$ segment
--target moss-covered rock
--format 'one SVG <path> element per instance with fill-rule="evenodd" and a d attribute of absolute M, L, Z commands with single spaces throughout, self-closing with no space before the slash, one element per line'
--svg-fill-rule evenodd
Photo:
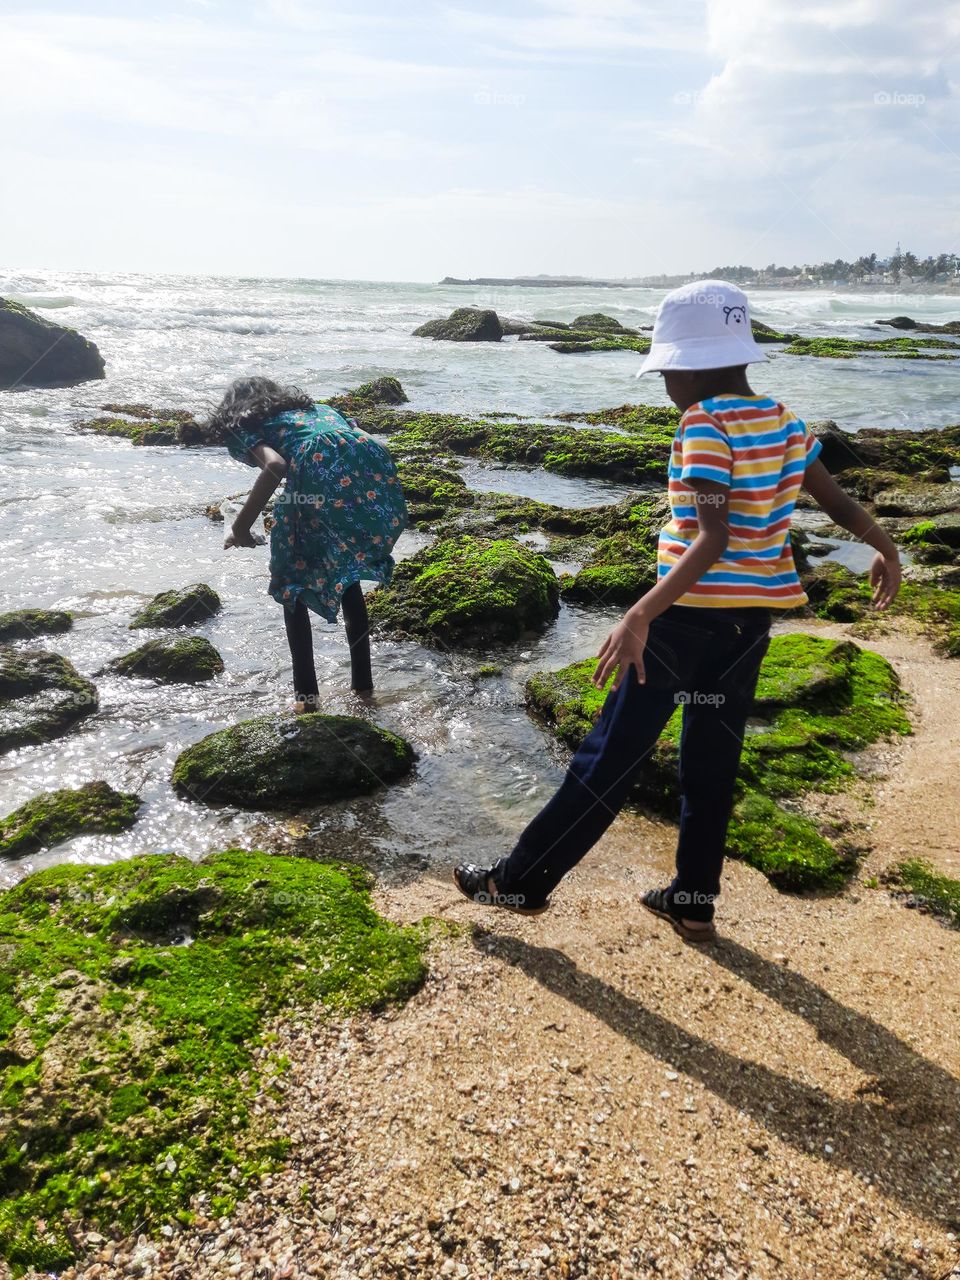
<path fill-rule="evenodd" d="M 25 608 L 0 614 L 0 643 L 8 643 L 15 640 L 32 639 L 41 635 L 65 633 L 73 627 L 73 616 L 69 611 Z"/>
<path fill-rule="evenodd" d="M 397 467 L 397 474 L 402 486 L 412 524 L 419 526 L 433 521 L 453 508 L 470 505 L 473 500 L 473 495 L 460 475 L 450 467 L 417 460 L 401 460 Z"/>
<path fill-rule="evenodd" d="M 189 798 L 211 804 L 231 804 L 246 808 L 270 810 L 296 809 L 369 793 L 410 773 L 416 758 L 412 746 L 400 737 L 358 718 L 314 713 L 295 717 L 266 715 L 214 733 L 185 749 L 175 763 L 172 780 L 177 790 Z"/>
<path fill-rule="evenodd" d="M 170 640 L 151 640 L 109 663 L 110 669 L 118 674 L 130 677 L 147 678 L 168 683 L 198 683 L 210 680 L 223 672 L 225 663 L 216 648 L 204 637 L 191 636 Z"/>
<path fill-rule="evenodd" d="M 373 1008 L 409 996 L 423 979 L 423 932 L 387 923 L 370 906 L 368 876 L 354 868 L 232 849 L 198 862 L 170 855 L 149 856 L 100 867 L 62 866 L 31 876 L 0 897 L 0 1100 L 10 1119 L 0 1144 L 0 1252 L 18 1273 L 31 1265 L 48 1272 L 68 1265 L 86 1232 L 123 1233 L 187 1219 L 189 1200 L 206 1191 L 211 1215 L 226 1214 L 258 1179 L 283 1159 L 287 1144 L 252 1106 L 258 1092 L 286 1069 L 264 1041 L 265 1024 L 281 1007 L 319 1003 L 337 1012 Z"/>
<path fill-rule="evenodd" d="M 960 464 L 960 425 L 922 431 L 905 431 L 897 429 L 868 428 L 853 432 L 845 432 L 833 421 L 810 422 L 811 429 L 822 445 L 821 462 L 834 474 L 849 470 L 875 469 L 913 478 L 931 470 Z"/>
<path fill-rule="evenodd" d="M 467 419 L 456 415 L 420 414 L 408 416 L 390 440 L 391 450 L 400 457 L 448 453 L 537 466 L 559 474 L 602 478 L 625 483 L 665 483 L 673 431 L 652 430 L 643 438 L 590 428 L 577 429 L 538 424 Z"/>
<path fill-rule="evenodd" d="M 625 525 L 600 541 L 583 567 L 573 576 L 563 581 L 562 592 L 564 598 L 585 605 L 630 605 L 655 584 L 657 579 L 657 544 L 660 530 L 668 518 L 665 499 L 641 499 L 631 505 Z"/>
<path fill-rule="evenodd" d="M 503 335 L 503 329 L 496 311 L 471 307 L 456 308 L 446 319 L 436 319 L 423 324 L 413 331 L 413 336 L 423 337 L 438 340 L 460 342 L 499 342 Z"/>
<path fill-rule="evenodd" d="M 753 336 L 758 343 L 789 343 L 798 339 L 799 335 L 778 330 L 758 320 L 753 319 L 751 324 Z"/>
<path fill-rule="evenodd" d="M 727 846 L 729 854 L 761 871 L 774 886 L 783 891 L 801 892 L 805 890 L 838 887 L 854 867 L 854 859 L 826 838 L 811 819 L 799 813 L 788 811 L 767 797 L 749 790 L 735 804 L 728 829 Z"/>
<path fill-rule="evenodd" d="M 134 445 L 203 447 L 221 444 L 219 437 L 187 410 L 160 408 L 139 404 L 115 404 L 103 405 L 105 413 L 77 424 L 79 430 L 130 440 Z"/>
<path fill-rule="evenodd" d="M 625 404 L 620 406 L 597 410 L 564 412 L 556 415 L 559 421 L 572 421 L 614 427 L 622 431 L 635 432 L 650 438 L 657 438 L 662 444 L 670 445 L 681 417 L 678 410 L 671 406 L 659 406 L 643 404 Z"/>
<path fill-rule="evenodd" d="M 951 566 L 945 573 L 948 583 L 944 584 L 911 576 L 904 581 L 896 599 L 884 614 L 875 615 L 871 607 L 871 589 L 867 580 L 836 564 L 821 564 L 803 578 L 812 611 L 818 616 L 832 621 L 859 622 L 864 627 L 886 616 L 909 618 L 918 623 L 928 635 L 935 649 L 945 657 L 960 657 L 960 581 L 956 581 L 956 569 Z M 913 570 L 912 574 L 942 571 Z M 925 536 L 921 525 L 919 538 Z"/>
<path fill-rule="evenodd" d="M 0 298 L 0 389 L 23 387 L 70 387 L 86 381 L 104 379 L 105 365 L 96 345 L 72 329 L 55 323 L 8 299 Z"/>
<path fill-rule="evenodd" d="M 136 613 L 129 625 L 131 629 L 150 627 L 169 628 L 192 625 L 206 620 L 216 615 L 222 608 L 220 597 L 209 585 L 200 583 L 159 593 Z"/>
<path fill-rule="evenodd" d="M 855 772 L 847 754 L 886 736 L 911 732 L 895 671 L 882 657 L 851 644 L 798 634 L 773 637 L 761 671 L 753 718 L 745 740 L 738 780 L 741 797 L 798 797 L 813 791 L 835 791 L 843 787 Z M 732 829 L 730 850 L 767 872 L 778 886 L 795 888 L 836 883 L 849 867 L 849 858 L 821 835 L 814 824 L 800 814 L 779 813 L 765 853 L 755 837 L 762 828 L 758 804 L 751 801 Z M 607 695 L 591 683 L 597 660 L 587 659 L 556 672 L 535 674 L 527 683 L 528 706 L 564 744 L 575 750 L 592 727 Z M 675 816 L 679 797 L 677 770 L 681 712 L 677 709 L 635 787 L 634 800 L 659 815 Z M 794 859 L 790 859 L 790 839 L 797 839 Z"/>
<path fill-rule="evenodd" d="M 510 539 L 490 541 L 465 536 L 441 540 L 397 566 L 390 586 L 374 591 L 368 598 L 372 625 L 377 629 L 415 638 L 430 646 L 472 648 L 516 640 L 526 632 L 541 630 L 556 617 L 559 607 L 559 585 L 553 569 L 545 557 Z"/>
<path fill-rule="evenodd" d="M 885 883 L 899 890 L 906 895 L 907 904 L 941 917 L 956 927 L 960 927 L 960 880 L 946 876 L 927 861 L 920 859 L 910 859 L 898 864 L 883 877 Z"/>
<path fill-rule="evenodd" d="M 960 510 L 960 484 L 948 481 L 943 483 L 901 482 L 882 488 L 873 495 L 874 508 L 878 516 L 899 516 L 922 517 L 940 516 Z"/>
<path fill-rule="evenodd" d="M 79 674 L 70 662 L 62 656 L 42 650 L 18 650 L 9 646 L 0 646 L 0 754 L 18 747 L 43 743 L 64 734 L 79 721 L 97 710 L 98 696 L 94 685 Z"/>
<path fill-rule="evenodd" d="M 960 356 L 960 345 L 946 339 L 924 338 L 853 339 L 834 337 L 803 337 L 796 335 L 785 349 L 785 354 L 841 359 L 856 358 L 863 355 L 891 358 L 933 360 L 951 360 Z"/>
<path fill-rule="evenodd" d="M 65 789 L 44 793 L 33 798 L 0 821 L 0 857 L 18 856 L 60 843 L 81 834 L 112 834 L 128 828 L 135 820 L 141 802 L 135 794 L 117 792 L 104 781 L 94 781 L 76 789 Z"/>
<path fill-rule="evenodd" d="M 367 383 L 362 384 L 349 394 L 356 399 L 391 405 L 400 405 L 408 402 L 408 398 L 399 380 L 392 376 L 384 376 Z"/>
<path fill-rule="evenodd" d="M 613 351 L 630 351 L 640 354 L 645 354 L 650 351 L 651 339 L 641 335 L 632 335 L 627 332 L 605 332 L 600 335 L 579 335 L 572 333 L 548 344 L 551 350 L 561 354 L 578 354 Z"/>

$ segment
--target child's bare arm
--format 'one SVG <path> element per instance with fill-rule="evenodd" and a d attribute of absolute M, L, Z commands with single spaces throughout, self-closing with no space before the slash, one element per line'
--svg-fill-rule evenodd
<path fill-rule="evenodd" d="M 603 688 L 612 673 L 619 671 L 614 687 L 624 678 L 632 665 L 636 670 L 638 679 L 642 684 L 645 678 L 643 655 L 650 623 L 680 598 L 717 562 L 729 543 L 727 505 L 728 487 L 719 483 L 697 479 L 690 482 L 689 487 L 694 490 L 699 526 L 698 535 L 664 577 L 632 606 L 605 640 L 598 656 L 598 667 L 593 678 L 596 687 Z"/>
<path fill-rule="evenodd" d="M 250 547 L 257 545 L 251 533 L 252 526 L 265 507 L 266 503 L 286 476 L 288 471 L 288 463 L 280 453 L 261 442 L 251 450 L 251 455 L 261 468 L 261 472 L 241 510 L 233 522 L 231 532 L 225 542 L 225 547 L 242 546 Z"/>
<path fill-rule="evenodd" d="M 816 460 L 806 468 L 803 486 L 824 512 L 838 525 L 876 550 L 878 554 L 871 568 L 871 582 L 874 588 L 873 603 L 878 608 L 886 608 L 895 598 L 901 582 L 901 569 L 898 549 L 890 537 L 861 505 L 841 488 L 820 460 Z"/>

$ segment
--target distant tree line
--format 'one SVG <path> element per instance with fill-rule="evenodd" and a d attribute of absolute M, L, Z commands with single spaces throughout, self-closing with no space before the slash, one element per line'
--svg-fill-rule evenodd
<path fill-rule="evenodd" d="M 825 282 L 844 281 L 859 282 L 890 278 L 897 284 L 903 279 L 914 281 L 934 281 L 960 275 L 960 257 L 952 253 L 943 253 L 921 259 L 911 251 L 901 251 L 898 245 L 897 252 L 885 259 L 880 259 L 876 253 L 860 257 L 852 262 L 838 258 L 833 262 L 787 266 L 773 264 L 760 268 L 737 265 L 718 266 L 711 272 L 712 276 L 747 284 L 762 278 L 769 279 L 803 278 Z"/>

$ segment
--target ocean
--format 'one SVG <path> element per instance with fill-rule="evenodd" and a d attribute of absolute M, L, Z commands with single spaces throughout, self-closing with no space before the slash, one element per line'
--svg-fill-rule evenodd
<path fill-rule="evenodd" d="M 630 325 L 651 324 L 662 292 L 648 289 L 555 289 L 0 271 L 0 292 L 95 340 L 107 362 L 107 379 L 68 390 L 0 392 L 0 538 L 0 610 L 29 606 L 69 608 L 78 617 L 73 631 L 47 642 L 89 676 L 139 641 L 126 627 L 135 607 L 162 589 L 206 580 L 224 599 L 224 612 L 201 629 L 225 656 L 226 674 L 207 687 L 164 687 L 98 674 L 101 710 L 64 739 L 0 757 L 0 813 L 5 814 L 39 791 L 100 779 L 141 794 L 145 805 L 137 825 L 123 835 L 86 837 L 0 867 L 0 885 L 54 861 L 110 861 L 138 852 L 170 850 L 196 855 L 232 844 L 298 849 L 320 856 L 351 856 L 394 874 L 415 873 L 431 863 L 500 854 L 560 777 L 563 761 L 523 709 L 523 682 L 533 671 L 590 655 L 617 614 L 566 607 L 547 635 L 496 655 L 443 655 L 403 641 L 376 641 L 377 721 L 409 737 L 421 755 L 415 779 L 375 796 L 328 807 L 295 821 L 199 807 L 176 798 L 168 782 L 177 751 L 213 729 L 289 705 L 288 662 L 279 608 L 266 596 L 267 552 L 222 551 L 223 529 L 202 514 L 206 505 L 248 488 L 252 474 L 221 451 L 143 448 L 74 430 L 74 424 L 112 400 L 207 411 L 238 374 L 264 373 L 325 397 L 386 373 L 399 377 L 414 408 L 466 413 L 488 410 L 530 415 L 666 400 L 658 377 L 635 380 L 639 357 L 623 352 L 562 357 L 540 343 L 446 344 L 411 337 L 413 328 L 460 305 L 481 304 L 513 318 L 570 318 L 599 309 Z M 955 364 L 862 358 L 840 361 L 780 356 L 754 374 L 755 388 L 772 392 L 807 419 L 835 418 L 843 427 L 936 428 L 958 420 Z M 959 297 L 764 290 L 750 294 L 756 319 L 809 335 L 895 336 L 872 321 L 901 313 L 937 323 L 960 319 Z M 464 473 L 471 486 L 529 494 L 566 506 L 616 501 L 625 490 L 598 483 L 469 462 Z M 354 712 L 343 631 L 315 621 L 320 685 L 332 711 Z M 504 676 L 479 682 L 469 676 L 479 662 L 495 658 L 504 663 Z M 413 531 L 402 538 L 398 554 L 412 554 L 426 539 Z"/>

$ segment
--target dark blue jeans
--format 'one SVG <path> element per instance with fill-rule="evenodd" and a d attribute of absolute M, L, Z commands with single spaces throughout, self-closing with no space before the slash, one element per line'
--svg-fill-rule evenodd
<path fill-rule="evenodd" d="M 522 895 L 529 905 L 540 904 L 601 837 L 628 798 L 676 705 L 684 706 L 679 759 L 680 821 L 675 877 L 670 887 L 673 900 L 687 919 L 711 921 L 719 890 L 727 830 L 746 723 L 752 708 L 760 666 L 769 644 L 770 613 L 767 609 L 672 607 L 651 624 L 645 656 L 646 681 L 640 685 L 633 668 L 606 700 L 597 723 L 576 752 L 560 789 L 526 828 L 511 855 L 499 861 L 491 872 L 501 894 Z"/>

